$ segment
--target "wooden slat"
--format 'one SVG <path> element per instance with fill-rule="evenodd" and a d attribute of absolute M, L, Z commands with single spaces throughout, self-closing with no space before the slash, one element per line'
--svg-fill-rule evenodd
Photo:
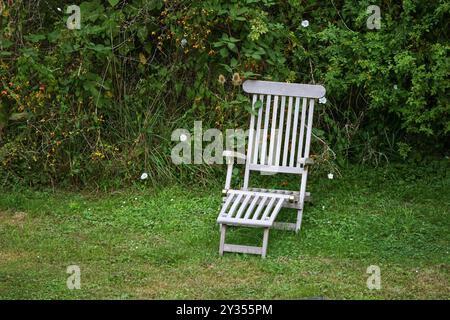
<path fill-rule="evenodd" d="M 236 215 L 235 218 L 238 219 L 242 216 L 242 214 L 247 206 L 248 203 L 252 198 L 254 196 L 250 195 L 246 195 L 245 198 Z"/>
<path fill-rule="evenodd" d="M 268 94 L 284 96 L 302 97 L 315 98 L 321 98 L 325 96 L 326 91 L 324 87 L 320 85 L 299 84 L 293 83 L 284 83 L 268 81 L 254 80 L 246 80 L 243 84 L 243 90 L 248 93 Z"/>
<path fill-rule="evenodd" d="M 246 190 L 230 190 L 229 193 L 236 194 L 250 195 L 264 197 L 269 197 L 273 196 L 273 193 L 265 192 L 254 192 Z M 288 199 L 290 195 L 286 194 L 277 194 L 276 196 L 281 198 Z M 295 168 L 288 168 L 290 169 L 294 169 L 295 171 Z"/>
<path fill-rule="evenodd" d="M 270 221 L 266 220 L 265 221 L 256 219 L 257 220 L 250 219 L 244 220 L 246 219 L 237 219 L 233 218 L 219 217 L 216 221 L 221 224 L 232 225 L 240 226 L 259 227 L 271 227 L 272 223 Z"/>
<path fill-rule="evenodd" d="M 255 195 L 252 201 L 247 209 L 245 214 L 244 219 L 249 219 L 249 218 L 251 215 L 255 206 L 259 201 L 261 199 L 259 195 Z"/>
<path fill-rule="evenodd" d="M 251 163 L 257 164 L 258 162 L 258 157 L 259 147 L 261 140 L 261 125 L 263 112 L 264 106 L 263 107 L 264 100 L 264 96 L 261 95 L 260 98 L 262 104 L 258 111 L 258 117 L 257 122 L 256 133 L 255 148 L 253 156 L 253 162 Z"/>
<path fill-rule="evenodd" d="M 292 107 L 292 97 L 289 97 L 288 104 L 287 119 L 286 124 L 285 139 L 284 144 L 283 157 L 282 166 L 286 166 L 287 162 L 289 146 L 290 134 L 291 134 L 290 129 L 291 125 Z"/>
<path fill-rule="evenodd" d="M 280 163 L 281 152 L 282 146 L 282 140 L 284 124 L 285 106 L 285 97 L 282 97 L 282 100 L 280 114 L 280 119 L 278 129 L 278 134 L 276 151 L 275 160 L 275 164 L 277 167 Z"/>
<path fill-rule="evenodd" d="M 274 222 L 272 228 L 282 230 L 290 230 L 292 231 L 296 229 L 296 225 L 295 223 L 281 222 Z"/>
<path fill-rule="evenodd" d="M 265 220 L 271 212 L 271 210 L 274 204 L 278 198 L 272 197 L 269 202 L 262 216 L 261 215 L 261 220 Z"/>
<path fill-rule="evenodd" d="M 266 100 L 266 108 L 264 118 L 264 125 L 262 143 L 260 160 L 260 164 L 265 164 L 267 156 L 267 137 L 269 129 L 270 108 L 271 106 L 271 95 L 267 95 Z"/>
<path fill-rule="evenodd" d="M 251 116 L 249 132 L 249 136 L 247 153 L 244 177 L 244 184 L 243 186 L 245 190 L 248 186 L 250 169 L 249 171 L 249 165 L 251 162 L 251 158 L 254 146 L 254 141 L 255 141 L 254 137 L 256 132 L 255 127 L 255 116 L 253 113 Z M 252 108 L 254 111 L 254 106 L 257 100 L 257 95 L 255 94 L 253 95 L 252 104 Z"/>
<path fill-rule="evenodd" d="M 243 253 L 252 254 L 258 254 L 258 255 L 262 254 L 262 247 L 250 246 L 241 245 L 229 244 L 224 244 L 223 250 L 229 252 Z"/>
<path fill-rule="evenodd" d="M 271 125 L 270 141 L 269 148 L 269 153 L 267 161 L 267 164 L 272 165 L 273 165 L 274 148 L 275 148 L 276 143 L 276 139 L 275 135 L 277 128 L 276 124 L 277 122 L 278 102 L 278 96 L 274 96 L 274 100 Z"/>
<path fill-rule="evenodd" d="M 298 148 L 297 157 L 297 162 L 296 166 L 299 167 L 300 165 L 298 161 L 298 159 L 302 158 L 304 141 L 304 131 L 305 127 L 307 103 L 307 99 L 305 98 L 303 99 L 302 108 L 301 119 L 300 132 Z"/>
<path fill-rule="evenodd" d="M 278 166 L 273 166 L 254 164 L 250 164 L 249 169 L 254 171 L 258 171 L 274 173 L 284 173 L 301 174 L 304 172 L 303 168 L 298 167 Z"/>
<path fill-rule="evenodd" d="M 276 216 L 281 209 L 285 200 L 281 199 L 278 199 L 275 207 L 270 213 L 269 219 L 272 223 L 275 220 Z M 266 218 L 265 216 L 264 218 Z"/>
<path fill-rule="evenodd" d="M 295 164 L 294 159 L 295 161 L 295 157 L 297 133 L 298 122 L 299 110 L 300 98 L 296 98 L 295 101 L 294 117 L 294 121 L 292 131 L 292 139 L 290 151 L 290 159 L 289 166 L 293 167 Z"/>
<path fill-rule="evenodd" d="M 233 213 L 234 213 L 237 207 L 240 203 L 241 198 L 245 195 L 243 194 L 237 194 L 237 196 L 235 200 L 233 200 L 233 204 L 228 212 L 227 217 L 228 218 L 229 218 L 233 217 Z"/>
<path fill-rule="evenodd" d="M 302 157 L 304 158 L 308 158 L 309 156 L 310 145 L 311 137 L 312 125 L 313 121 L 314 103 L 314 99 L 310 99 L 309 108 L 308 122 L 307 127 L 307 131 L 305 144 L 305 148 L 304 153 Z"/>
<path fill-rule="evenodd" d="M 269 197 L 263 197 L 255 211 L 254 216 L 253 214 L 252 220 L 257 220 L 259 216 L 261 211 L 262 211 L 262 207 L 263 208 L 265 203 Z"/>
<path fill-rule="evenodd" d="M 220 216 L 224 215 L 233 198 L 235 197 L 235 194 L 229 194 L 225 202 L 222 207 L 221 211 L 220 212 Z"/>

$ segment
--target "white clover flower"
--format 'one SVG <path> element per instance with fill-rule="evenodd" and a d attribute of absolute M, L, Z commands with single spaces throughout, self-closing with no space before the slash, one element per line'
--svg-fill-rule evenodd
<path fill-rule="evenodd" d="M 187 41 L 184 37 L 181 41 L 181 47 L 183 47 L 183 48 L 187 45 Z"/>
<path fill-rule="evenodd" d="M 328 175 L 328 179 L 330 179 L 330 180 L 334 178 L 334 177 L 333 173 L 329 173 Z"/>
<path fill-rule="evenodd" d="M 303 20 L 301 23 L 302 27 L 306 28 L 307 27 L 309 26 L 309 21 L 307 20 Z"/>
<path fill-rule="evenodd" d="M 145 172 L 143 173 L 142 174 L 140 178 L 142 180 L 146 180 L 148 178 L 148 174 Z"/>
<path fill-rule="evenodd" d="M 319 103 L 322 104 L 326 104 L 327 100 L 326 97 L 323 97 L 319 99 Z"/>

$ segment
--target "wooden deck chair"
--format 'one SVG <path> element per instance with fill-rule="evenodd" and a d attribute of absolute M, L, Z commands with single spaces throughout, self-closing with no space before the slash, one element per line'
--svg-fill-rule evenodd
<path fill-rule="evenodd" d="M 264 81 L 246 80 L 243 85 L 244 91 L 252 95 L 252 105 L 254 112 L 251 116 L 247 152 L 246 156 L 233 151 L 224 151 L 224 156 L 228 165 L 224 193 L 224 201 L 217 220 L 220 225 L 220 240 L 219 253 L 232 252 L 259 254 L 264 258 L 267 252 L 269 228 L 299 231 L 301 226 L 304 204 L 310 194 L 306 192 L 306 187 L 308 172 L 308 166 L 313 163 L 309 156 L 314 107 L 315 99 L 325 96 L 325 87 L 318 85 L 296 84 Z M 301 175 L 299 191 L 291 191 L 253 188 L 249 187 L 250 172 L 257 171 L 268 174 L 283 173 Z M 231 244 L 225 243 L 227 226 L 235 226 L 258 227 L 264 229 L 262 247 Z M 242 190 L 230 189 L 234 158 L 245 159 L 245 172 Z M 275 222 L 279 212 L 283 207 L 295 209 L 297 213 L 297 223 Z"/>

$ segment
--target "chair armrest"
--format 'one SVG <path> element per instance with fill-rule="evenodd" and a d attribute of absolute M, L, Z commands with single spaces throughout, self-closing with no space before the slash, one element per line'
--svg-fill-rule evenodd
<path fill-rule="evenodd" d="M 314 160 L 311 158 L 301 158 L 297 161 L 302 165 L 305 166 L 312 165 L 314 164 Z"/>
<path fill-rule="evenodd" d="M 246 158 L 247 157 L 243 154 L 238 152 L 228 150 L 224 150 L 222 155 L 225 157 L 230 158 L 235 158 L 245 160 Z"/>

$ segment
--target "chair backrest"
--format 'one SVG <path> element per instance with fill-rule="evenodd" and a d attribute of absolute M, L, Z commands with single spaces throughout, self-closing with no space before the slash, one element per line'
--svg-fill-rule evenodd
<path fill-rule="evenodd" d="M 324 86 L 315 85 L 248 80 L 243 83 L 244 91 L 253 95 L 252 100 L 252 106 L 255 114 L 251 115 L 246 165 L 245 186 L 247 186 L 249 171 L 257 170 L 262 172 L 303 174 L 303 160 L 309 157 L 314 105 L 315 99 L 323 97 L 326 93 Z M 263 103 L 256 103 L 259 99 Z"/>

